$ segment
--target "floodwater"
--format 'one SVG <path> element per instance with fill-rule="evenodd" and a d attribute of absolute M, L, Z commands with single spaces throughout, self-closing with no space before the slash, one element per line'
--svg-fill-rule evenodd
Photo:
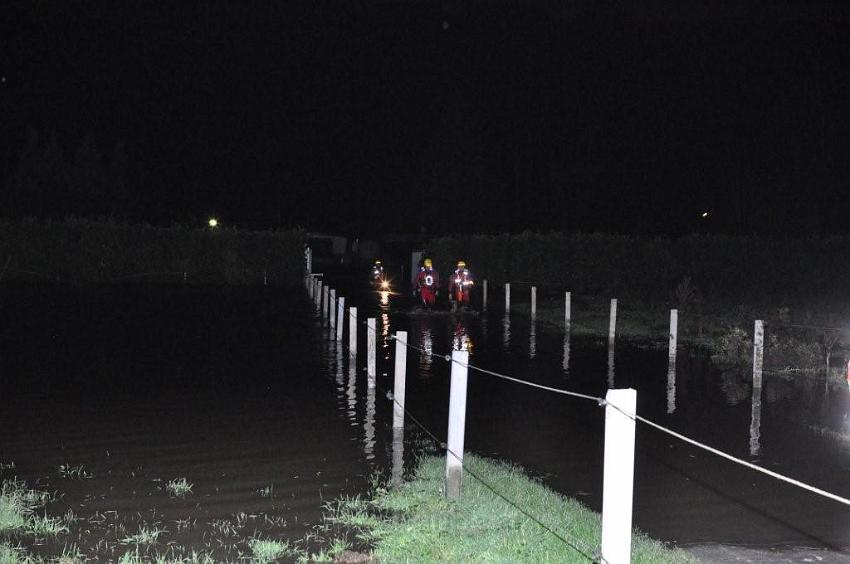
<path fill-rule="evenodd" d="M 409 350 L 406 407 L 419 423 L 443 441 L 446 437 L 450 365 L 442 357 L 455 348 L 466 348 L 475 366 L 551 386 L 602 397 L 611 386 L 636 388 L 640 415 L 738 457 L 843 496 L 850 496 L 850 392 L 810 380 L 766 377 L 760 401 L 754 402 L 746 375 L 719 373 L 703 354 L 680 347 L 675 373 L 668 371 L 667 352 L 619 341 L 612 352 L 605 339 L 566 337 L 562 329 L 540 326 L 526 316 L 505 314 L 499 306 L 485 314 L 415 314 L 396 296 L 383 305 L 357 284 L 339 282 L 361 318 L 376 317 L 379 336 L 376 387 L 369 386 L 365 374 L 365 326 L 360 325 L 359 353 L 354 363 L 306 296 L 269 289 L 116 288 L 78 291 L 47 289 L 4 289 L 1 368 L 3 387 L 0 452 L 3 474 L 64 495 L 48 507 L 52 515 L 69 509 L 86 524 L 55 543 L 77 543 L 82 552 L 117 558 L 127 547 L 119 542 L 145 526 L 162 528 L 161 545 L 171 541 L 229 559 L 245 551 L 247 537 L 301 539 L 320 521 L 322 501 L 366 493 L 373 472 L 398 479 L 403 445 L 405 462 L 432 439 L 408 417 L 403 440 L 392 432 L 392 333 L 403 329 L 416 350 Z M 637 429 L 634 524 L 652 537 L 692 548 L 727 546 L 769 549 L 774 556 L 805 547 L 834 562 L 850 555 L 850 508 L 742 467 L 640 424 Z M 604 410 L 593 401 L 571 398 L 470 371 L 465 450 L 518 463 L 554 489 L 601 509 Z M 164 483 L 183 476 L 195 486 L 186 498 L 169 498 Z"/>

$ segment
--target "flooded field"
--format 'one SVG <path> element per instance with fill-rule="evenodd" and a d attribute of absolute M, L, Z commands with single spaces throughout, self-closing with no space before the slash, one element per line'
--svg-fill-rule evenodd
<path fill-rule="evenodd" d="M 373 473 L 390 474 L 393 460 L 391 420 L 392 332 L 406 330 L 411 344 L 435 354 L 409 351 L 407 408 L 425 428 L 445 438 L 450 365 L 441 357 L 457 347 L 469 348 L 473 365 L 548 385 L 602 397 L 609 386 L 637 388 L 639 414 L 730 453 L 840 495 L 850 494 L 846 477 L 850 471 L 850 393 L 808 378 L 766 378 L 761 404 L 754 408 L 747 375 L 719 373 L 700 353 L 680 348 L 676 374 L 668 374 L 666 352 L 618 341 L 612 356 L 604 340 L 565 338 L 563 332 L 539 327 L 526 316 L 505 316 L 499 308 L 483 315 L 415 314 L 395 297 L 384 304 L 356 284 L 339 284 L 363 317 L 375 316 L 379 333 L 377 388 L 365 385 L 365 326 L 360 331 L 360 353 L 354 363 L 304 295 L 263 288 L 232 289 L 138 288 L 70 290 L 4 289 L 1 369 L 4 401 L 0 452 L 4 478 L 24 479 L 29 486 L 61 494 L 46 507 L 52 516 L 72 511 L 70 533 L 42 539 L 7 537 L 43 555 L 55 555 L 71 544 L 82 554 L 106 562 L 134 549 L 148 555 L 197 549 L 225 561 L 251 554 L 251 539 L 284 539 L 304 549 L 311 548 L 325 500 L 367 493 Z M 829 558 L 842 559 L 850 553 L 850 509 L 761 475 L 639 425 L 637 442 L 634 525 L 654 537 L 688 547 L 729 545 L 776 549 L 829 549 Z M 603 410 L 595 402 L 573 399 L 470 372 L 466 448 L 483 455 L 513 460 L 556 490 L 601 509 Z M 410 454 L 433 445 L 424 432 L 408 420 L 404 446 L 408 467 Z M 192 490 L 175 496 L 174 482 L 185 477 Z M 142 533 L 156 532 L 154 543 L 141 543 Z"/>

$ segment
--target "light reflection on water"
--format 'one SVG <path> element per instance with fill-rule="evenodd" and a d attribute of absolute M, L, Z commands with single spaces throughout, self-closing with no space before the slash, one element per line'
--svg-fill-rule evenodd
<path fill-rule="evenodd" d="M 505 351 L 509 351 L 511 340 L 510 317 L 509 313 L 505 313 L 502 320 L 503 333 L 502 344 Z"/>
<path fill-rule="evenodd" d="M 537 351 L 536 323 L 535 316 L 531 316 L 531 322 L 529 332 L 529 357 L 532 359 L 536 357 Z"/>

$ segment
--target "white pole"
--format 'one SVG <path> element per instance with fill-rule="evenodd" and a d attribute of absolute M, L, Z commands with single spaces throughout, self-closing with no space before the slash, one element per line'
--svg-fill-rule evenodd
<path fill-rule="evenodd" d="M 357 352 L 357 307 L 349 307 L 349 352 L 350 356 L 355 357 Z"/>
<path fill-rule="evenodd" d="M 323 288 L 323 298 L 322 296 L 323 301 L 320 305 L 320 307 L 323 317 L 327 318 L 328 317 L 327 313 L 329 300 L 329 288 L 326 284 Z"/>
<path fill-rule="evenodd" d="M 611 299 L 610 308 L 609 331 L 609 344 L 613 344 L 615 338 L 615 334 L 617 311 L 617 299 Z"/>
<path fill-rule="evenodd" d="M 485 310 L 487 309 L 488 286 L 488 282 L 487 279 L 483 279 L 483 302 L 482 309 Z"/>
<path fill-rule="evenodd" d="M 323 294 L 323 280 L 317 280 L 317 284 L 316 303 L 317 308 L 321 311 L 321 307 Z"/>
<path fill-rule="evenodd" d="M 636 390 L 630 389 L 608 390 L 606 397 L 604 457 L 604 468 L 601 551 L 603 560 L 610 564 L 626 564 L 630 562 L 632 528 L 635 432 Z"/>
<path fill-rule="evenodd" d="M 395 335 L 396 344 L 395 349 L 395 366 L 393 396 L 394 401 L 393 416 L 393 428 L 403 428 L 404 422 L 405 388 L 407 345 L 407 331 L 397 331 Z"/>
<path fill-rule="evenodd" d="M 446 498 L 455 500 L 460 498 L 463 470 L 462 466 L 463 460 L 467 382 L 468 351 L 460 351 L 454 350 L 452 354 L 452 361 L 448 431 L 446 462 Z"/>
<path fill-rule="evenodd" d="M 344 321 L 345 311 L 345 297 L 339 297 L 338 300 L 337 322 L 336 329 L 336 337 L 337 341 L 342 342 L 343 338 Z"/>
<path fill-rule="evenodd" d="M 537 290 L 536 286 L 532 286 L 531 289 L 531 314 L 532 316 L 536 316 L 536 298 Z"/>
<path fill-rule="evenodd" d="M 760 395 L 762 384 L 763 352 L 763 341 L 764 337 L 763 320 L 756 320 L 754 328 L 753 370 L 753 382 L 754 394 L 757 387 Z"/>
<path fill-rule="evenodd" d="M 571 323 L 571 292 L 567 291 L 565 294 L 565 330 L 569 331 Z"/>
<path fill-rule="evenodd" d="M 677 352 L 677 341 L 678 319 L 678 309 L 670 309 L 670 326 L 668 360 L 675 368 L 675 363 Z"/>
<path fill-rule="evenodd" d="M 331 288 L 330 293 L 330 299 L 328 305 L 328 313 L 330 332 L 332 336 L 334 332 L 336 324 L 336 290 Z"/>
<path fill-rule="evenodd" d="M 367 323 L 367 377 L 370 388 L 375 386 L 376 368 L 376 318 L 368 318 Z"/>
<path fill-rule="evenodd" d="M 404 449 L 404 427 L 393 427 L 392 452 L 392 464 L 390 484 L 391 488 L 400 488 L 403 484 L 403 471 Z"/>
<path fill-rule="evenodd" d="M 510 283 L 505 283 L 505 313 L 509 312 L 510 308 Z"/>

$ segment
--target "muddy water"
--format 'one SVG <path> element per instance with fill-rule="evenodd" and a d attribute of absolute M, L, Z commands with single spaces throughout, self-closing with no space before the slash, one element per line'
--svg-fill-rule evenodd
<path fill-rule="evenodd" d="M 3 472 L 65 495 L 50 506 L 51 514 L 71 509 L 81 520 L 60 543 L 76 542 L 84 553 L 115 557 L 127 549 L 119 542 L 144 526 L 164 529 L 160 545 L 171 541 L 229 559 L 245 551 L 248 536 L 301 539 L 319 519 L 323 500 L 366 492 L 372 472 L 392 473 L 394 449 L 388 398 L 392 376 L 390 332 L 408 330 L 411 344 L 436 354 L 410 351 L 407 408 L 435 435 L 445 438 L 449 366 L 440 356 L 459 346 L 470 350 L 472 364 L 526 379 L 599 396 L 610 386 L 637 388 L 639 414 L 743 458 L 842 495 L 850 495 L 850 395 L 845 388 L 832 389 L 804 380 L 766 379 L 761 404 L 754 408 L 746 377 L 716 372 L 704 357 L 680 349 L 676 374 L 668 374 L 666 353 L 619 342 L 611 355 L 604 340 L 564 338 L 563 332 L 496 310 L 484 315 L 410 314 L 409 306 L 395 296 L 385 304 L 350 284 L 348 304 L 359 305 L 362 317 L 376 316 L 380 333 L 377 387 L 367 387 L 364 370 L 365 327 L 361 328 L 358 363 L 351 363 L 307 300 L 267 290 L 125 289 L 98 292 L 18 291 L 5 293 L 2 358 L 4 408 L 1 412 L 0 462 L 16 466 Z M 850 549 L 850 510 L 737 466 L 645 427 L 638 427 L 634 523 L 651 536 L 689 546 L 724 544 L 764 548 L 825 547 L 839 558 Z M 548 393 L 472 372 L 468 397 L 467 450 L 518 462 L 555 489 L 600 509 L 603 412 L 595 403 Z M 428 438 L 409 422 L 402 444 L 407 455 L 427 444 Z M 186 498 L 169 498 L 164 482 L 182 476 L 195 485 Z M 66 470 L 82 466 L 81 477 Z"/>

